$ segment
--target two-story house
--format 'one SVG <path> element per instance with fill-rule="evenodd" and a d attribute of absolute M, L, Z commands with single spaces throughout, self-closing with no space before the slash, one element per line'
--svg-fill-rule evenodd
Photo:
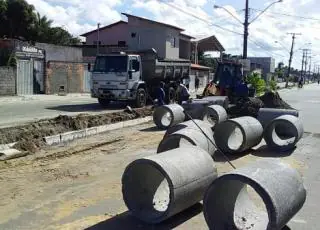
<path fill-rule="evenodd" d="M 122 13 L 128 18 L 128 22 L 120 21 L 104 27 L 89 32 L 81 35 L 82 36 L 86 37 L 86 45 L 97 45 L 98 42 L 103 51 L 103 46 L 116 46 L 125 47 L 129 50 L 140 50 L 153 48 L 157 50 L 158 57 L 162 59 L 178 59 L 178 58 L 190 60 L 191 54 L 191 40 L 193 37 L 180 33 L 185 30 L 178 27 L 155 21 L 132 15 L 126 13 Z"/>

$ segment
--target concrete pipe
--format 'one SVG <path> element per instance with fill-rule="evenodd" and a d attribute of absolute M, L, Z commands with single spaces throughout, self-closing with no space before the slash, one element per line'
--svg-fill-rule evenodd
<path fill-rule="evenodd" d="M 294 116 L 299 117 L 299 111 L 295 110 L 284 109 L 266 108 L 260 108 L 257 118 L 263 126 L 264 127 L 268 125 L 271 121 L 280 116 L 285 115 L 290 115 Z"/>
<path fill-rule="evenodd" d="M 217 171 L 212 158 L 204 151 L 198 147 L 188 146 L 190 147 L 177 149 L 136 160 L 127 166 L 122 177 L 122 190 L 124 202 L 132 214 L 139 219 L 148 223 L 158 223 L 186 209 L 202 200 L 205 192 L 208 187 L 217 177 Z"/>
<path fill-rule="evenodd" d="M 214 138 L 217 145 L 219 149 L 226 153 L 235 153 L 242 152 L 251 148 L 257 145 L 261 142 L 263 133 L 263 127 L 257 119 L 247 116 L 249 117 L 243 117 L 232 119 L 226 121 L 216 125 L 214 134 Z"/>
<path fill-rule="evenodd" d="M 214 127 L 217 124 L 227 120 L 228 116 L 226 111 L 222 106 L 218 105 L 211 105 L 210 107 L 209 105 L 204 116 L 203 120 L 209 123 Z"/>
<path fill-rule="evenodd" d="M 161 129 L 166 129 L 185 120 L 184 108 L 177 104 L 169 104 L 171 105 L 167 105 L 161 106 L 156 108 L 153 114 L 153 120 L 157 127 Z"/>
<path fill-rule="evenodd" d="M 213 156 L 216 149 L 212 142 L 214 143 L 213 134 L 212 130 L 204 129 L 203 130 L 207 137 L 205 136 L 201 130 L 193 128 L 184 128 L 173 133 L 164 138 L 160 143 L 157 150 L 157 153 L 161 153 L 167 151 L 181 147 L 188 146 L 193 146 L 191 145 L 197 146 L 201 148 L 207 152 L 212 156 Z"/>
<path fill-rule="evenodd" d="M 297 171 L 278 159 L 264 159 L 242 168 L 237 169 L 218 178 L 211 184 L 206 193 L 204 199 L 204 213 L 205 219 L 210 229 L 215 230 L 229 229 L 272 230 L 281 230 L 289 221 L 302 207 L 306 199 L 306 191 L 301 177 Z"/>
<path fill-rule="evenodd" d="M 208 100 L 210 105 L 219 105 L 225 108 L 226 109 L 228 108 L 229 104 L 229 100 L 227 96 L 210 96 L 202 98 L 204 100 Z"/>
<path fill-rule="evenodd" d="M 198 120 L 194 119 L 196 120 L 191 120 L 177 124 L 169 128 L 166 132 L 164 136 L 164 138 L 165 138 L 171 134 L 185 128 L 199 130 L 199 129 L 197 126 L 197 125 L 209 135 L 211 136 L 209 137 L 213 137 L 212 126 L 211 124 L 202 120 Z M 194 122 L 198 123 L 197 124 L 196 126 Z"/>
<path fill-rule="evenodd" d="M 182 106 L 187 113 L 194 119 L 197 119 L 202 120 L 205 114 L 206 108 L 210 105 L 208 100 L 198 99 L 193 99 L 191 102 L 187 101 L 182 103 Z M 189 117 L 185 117 L 187 118 L 188 121 L 189 119 Z"/>
<path fill-rule="evenodd" d="M 284 115 L 275 119 L 265 128 L 264 133 L 264 138 L 269 148 L 279 151 L 288 151 L 294 148 L 297 143 L 302 137 L 304 132 L 303 125 L 299 118 L 291 115 Z"/>

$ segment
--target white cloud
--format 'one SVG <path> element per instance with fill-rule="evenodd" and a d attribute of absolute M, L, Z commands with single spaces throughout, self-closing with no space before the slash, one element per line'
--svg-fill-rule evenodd
<path fill-rule="evenodd" d="M 103 25 L 109 24 L 121 19 L 121 13 L 117 10 L 137 12 L 141 17 L 153 15 L 152 19 L 178 26 L 185 29 L 185 33 L 201 39 L 205 36 L 216 35 L 227 51 L 233 54 L 241 54 L 243 40 L 242 36 L 220 29 L 212 25 L 212 23 L 217 24 L 226 29 L 242 34 L 243 32 L 243 26 L 222 9 L 213 9 L 214 1 L 210 0 L 91 0 L 87 1 L 79 0 L 27 0 L 29 3 L 34 5 L 41 15 L 45 15 L 50 19 L 54 20 L 54 24 L 66 27 L 72 34 L 77 35 L 96 28 L 96 24 L 99 22 Z M 250 26 L 249 31 L 249 55 L 268 56 L 273 55 L 277 61 L 283 61 L 287 62 L 289 56 L 287 51 L 280 45 L 275 43 L 276 39 L 289 49 L 291 45 L 291 36 L 286 34 L 292 32 L 299 32 L 303 34 L 296 39 L 296 49 L 303 47 L 306 43 L 311 42 L 314 53 L 320 53 L 320 26 L 317 25 L 319 21 L 306 20 L 297 18 L 279 15 L 279 13 L 283 13 L 308 17 L 320 18 L 319 8 L 316 0 L 285 0 L 281 3 L 278 3 L 274 5 L 263 15 Z M 239 12 L 232 5 L 224 5 L 230 12 L 242 21 L 243 19 L 243 12 Z M 301 52 L 297 52 L 294 59 L 295 67 L 298 68 L 301 57 Z M 272 0 L 265 0 L 260 2 L 260 9 L 264 8 L 274 1 Z M 166 2 L 178 7 L 180 10 L 188 12 L 188 15 L 182 12 L 161 2 Z M 251 11 L 251 19 L 260 12 L 257 11 Z M 199 21 L 196 17 L 204 19 Z M 218 4 L 224 1 L 217 1 Z"/>

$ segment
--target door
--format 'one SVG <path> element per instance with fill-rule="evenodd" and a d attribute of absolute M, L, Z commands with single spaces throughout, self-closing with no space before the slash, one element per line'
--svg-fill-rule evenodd
<path fill-rule="evenodd" d="M 37 94 L 44 93 L 44 64 L 43 60 L 34 60 L 33 72 L 34 86 L 34 93 Z"/>
<path fill-rule="evenodd" d="M 86 93 L 90 93 L 90 84 L 91 76 L 91 72 L 89 72 L 85 67 L 83 77 L 84 77 L 83 82 L 83 92 Z"/>
<path fill-rule="evenodd" d="M 17 83 L 16 81 L 17 89 L 17 95 L 28 95 L 33 94 L 33 70 L 32 61 L 30 60 L 18 60 L 17 63 Z"/>

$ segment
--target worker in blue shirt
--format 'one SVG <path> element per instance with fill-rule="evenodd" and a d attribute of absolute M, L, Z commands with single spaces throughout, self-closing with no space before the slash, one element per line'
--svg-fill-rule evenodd
<path fill-rule="evenodd" d="M 159 84 L 159 85 L 156 92 L 156 98 L 158 101 L 158 106 L 166 105 L 165 104 L 165 93 L 164 89 L 165 83 L 161 81 Z"/>

